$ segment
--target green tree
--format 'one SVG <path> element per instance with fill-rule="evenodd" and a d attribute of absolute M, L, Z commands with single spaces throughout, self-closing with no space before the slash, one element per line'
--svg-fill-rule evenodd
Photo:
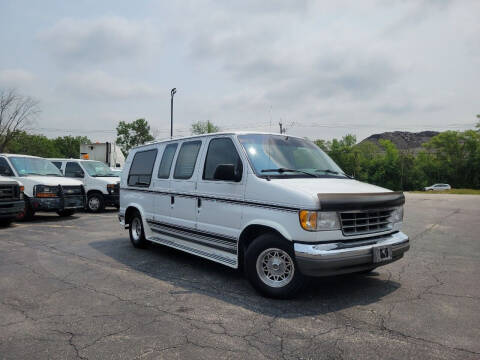
<path fill-rule="evenodd" d="M 116 129 L 117 131 L 117 135 L 116 142 L 120 147 L 124 155 L 126 156 L 131 148 L 145 143 L 146 142 L 154 140 L 154 137 L 151 135 L 150 126 L 146 120 L 141 118 L 129 123 L 124 121 L 120 121 Z"/>
<path fill-rule="evenodd" d="M 192 134 L 197 135 L 209 133 L 219 132 L 220 128 L 208 120 L 204 122 L 200 121 L 199 121 L 191 125 L 191 130 Z"/>
<path fill-rule="evenodd" d="M 63 155 L 55 145 L 54 140 L 50 139 L 43 135 L 29 134 L 24 131 L 19 131 L 16 135 L 7 145 L 6 152 L 19 154 L 23 154 L 44 157 L 48 158 L 55 157 L 63 157 Z"/>
<path fill-rule="evenodd" d="M 67 158 L 79 158 L 80 154 L 80 144 L 87 144 L 91 143 L 90 138 L 83 136 L 65 136 L 61 137 L 58 137 L 52 140 L 58 151 L 62 154 L 62 157 Z"/>

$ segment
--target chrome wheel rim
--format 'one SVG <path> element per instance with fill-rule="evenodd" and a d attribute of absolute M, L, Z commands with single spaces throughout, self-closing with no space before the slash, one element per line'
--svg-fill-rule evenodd
<path fill-rule="evenodd" d="M 96 197 L 91 197 L 88 202 L 88 203 L 90 210 L 95 211 L 99 209 L 100 203 L 99 199 Z"/>
<path fill-rule="evenodd" d="M 270 248 L 265 250 L 258 256 L 256 264 L 257 273 L 261 281 L 268 286 L 277 288 L 285 286 L 291 282 L 295 270 L 293 261 L 289 254 L 282 249 L 274 248 Z"/>
<path fill-rule="evenodd" d="M 139 218 L 135 217 L 132 222 L 131 224 L 132 230 L 132 237 L 135 242 L 137 242 L 140 240 L 142 232 L 142 226 L 141 222 Z"/>

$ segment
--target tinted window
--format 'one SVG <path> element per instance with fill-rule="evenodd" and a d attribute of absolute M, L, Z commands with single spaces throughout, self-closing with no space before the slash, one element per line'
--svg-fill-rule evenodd
<path fill-rule="evenodd" d="M 242 162 L 234 145 L 232 140 L 229 138 L 219 138 L 210 140 L 204 168 L 203 179 L 208 180 L 214 180 L 214 174 L 218 165 L 231 164 L 235 166 L 235 173 L 240 181 L 243 170 Z"/>
<path fill-rule="evenodd" d="M 14 174 L 6 160 L 4 158 L 0 158 L 0 175 L 7 176 L 13 176 Z"/>
<path fill-rule="evenodd" d="M 69 162 L 66 164 L 65 171 L 65 176 L 68 177 L 83 177 L 84 175 L 84 173 L 82 169 L 78 163 L 74 162 Z"/>
<path fill-rule="evenodd" d="M 194 169 L 199 150 L 201 146 L 201 141 L 192 141 L 183 143 L 180 149 L 177 159 L 174 174 L 174 179 L 188 179 L 192 176 Z"/>
<path fill-rule="evenodd" d="M 138 186 L 147 187 L 150 185 L 152 173 L 157 153 L 156 148 L 151 150 L 137 152 L 135 155 L 131 165 L 128 180 L 128 186 Z"/>
<path fill-rule="evenodd" d="M 60 171 L 62 164 L 61 162 L 53 161 L 52 162 Z"/>
<path fill-rule="evenodd" d="M 171 144 L 167 145 L 164 151 L 161 162 L 159 168 L 158 174 L 158 178 L 168 178 L 170 174 L 171 168 L 175 154 L 178 144 L 174 143 L 176 144 Z"/>

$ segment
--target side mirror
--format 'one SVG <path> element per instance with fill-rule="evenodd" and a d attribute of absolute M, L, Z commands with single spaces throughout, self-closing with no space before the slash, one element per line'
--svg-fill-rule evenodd
<path fill-rule="evenodd" d="M 232 181 L 236 182 L 240 180 L 238 175 L 235 174 L 235 166 L 232 164 L 221 164 L 216 167 L 216 168 L 213 176 L 214 180 Z"/>
<path fill-rule="evenodd" d="M 76 172 L 75 174 L 74 172 L 74 177 L 77 178 L 84 178 L 84 173 L 82 172 Z"/>

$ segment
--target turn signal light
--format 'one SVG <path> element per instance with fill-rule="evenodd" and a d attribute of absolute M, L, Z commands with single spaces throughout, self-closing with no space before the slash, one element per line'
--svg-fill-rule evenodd
<path fill-rule="evenodd" d="M 41 198 L 52 198 L 57 197 L 57 194 L 53 193 L 38 193 L 37 192 L 36 197 Z"/>
<path fill-rule="evenodd" d="M 299 212 L 300 223 L 303 229 L 310 231 L 315 231 L 317 228 L 317 213 L 318 212 L 314 211 L 303 210 Z"/>

